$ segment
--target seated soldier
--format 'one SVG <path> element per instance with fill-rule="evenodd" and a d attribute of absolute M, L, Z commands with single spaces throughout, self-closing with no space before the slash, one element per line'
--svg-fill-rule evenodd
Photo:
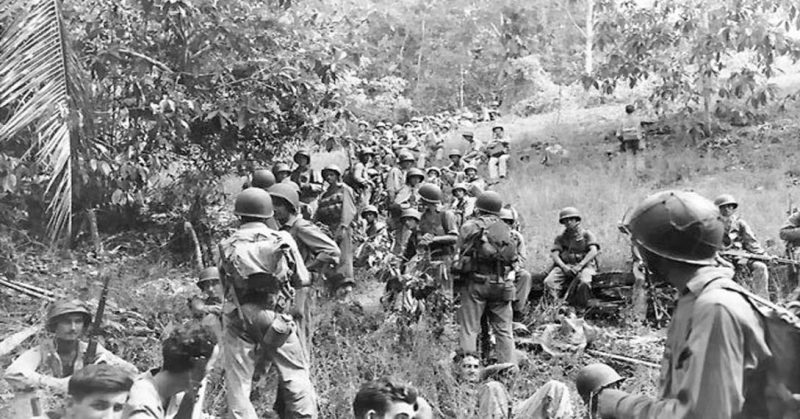
<path fill-rule="evenodd" d="M 196 322 L 189 322 L 173 331 L 162 344 L 162 366 L 151 370 L 137 378 L 133 384 L 123 416 L 126 419 L 163 419 L 169 417 L 192 417 L 196 396 L 206 372 L 208 361 L 212 356 L 218 339 L 213 331 Z"/>
<path fill-rule="evenodd" d="M 64 415 L 59 417 L 63 419 L 121 419 L 126 401 L 133 382 L 132 375 L 117 367 L 105 364 L 87 365 L 73 374 L 68 383 L 68 400 Z M 51 418 L 60 416 L 47 413 Z"/>
<path fill-rule="evenodd" d="M 218 268 L 214 267 L 204 268 L 200 273 L 196 284 L 201 291 L 203 295 L 195 295 L 189 299 L 189 307 L 194 317 L 200 320 L 205 325 L 212 329 L 219 337 L 222 330 L 221 320 L 222 310 L 222 298 L 224 294 L 220 280 Z"/>
<path fill-rule="evenodd" d="M 418 396 L 417 390 L 412 387 L 397 385 L 388 380 L 381 380 L 366 383 L 360 388 L 354 399 L 353 404 L 354 418 L 359 419 L 432 419 L 433 415 L 431 407 L 426 400 Z"/>
<path fill-rule="evenodd" d="M 568 280 L 572 282 L 568 287 L 566 298 L 580 308 L 585 308 L 588 304 L 591 297 L 591 286 L 592 278 L 597 270 L 596 256 L 599 252 L 599 245 L 595 237 L 592 233 L 581 226 L 582 219 L 578 210 L 572 207 L 566 207 L 559 212 L 559 222 L 565 227 L 564 232 L 556 237 L 551 251 L 551 255 L 554 265 L 544 281 L 545 285 L 553 298 L 559 298 L 564 283 Z"/>
<path fill-rule="evenodd" d="M 472 164 L 466 165 L 464 170 L 465 178 L 465 183 L 467 186 L 467 193 L 471 196 L 476 197 L 485 191 L 487 187 L 486 181 L 478 175 L 478 170 L 476 166 Z"/>
<path fill-rule="evenodd" d="M 92 315 L 80 300 L 62 300 L 51 304 L 47 315 L 46 330 L 54 336 L 50 339 L 44 339 L 39 345 L 24 352 L 9 365 L 3 376 L 15 391 L 15 399 L 12 407 L 13 417 L 31 417 L 31 399 L 37 397 L 38 390 L 45 390 L 49 392 L 66 393 L 70 376 L 76 371 L 84 367 L 86 360 L 84 359 L 88 344 L 80 340 L 92 319 Z M 88 363 L 93 364 L 105 363 L 117 366 L 132 374 L 138 373 L 136 367 L 109 352 L 101 345 L 97 343 L 96 354 Z"/>
<path fill-rule="evenodd" d="M 756 255 L 767 255 L 756 238 L 751 228 L 737 213 L 738 203 L 732 195 L 724 194 L 716 198 L 715 202 L 723 219 L 725 228 L 723 239 L 724 250 L 741 250 Z M 752 271 L 753 291 L 761 297 L 768 298 L 768 289 L 769 273 L 767 264 L 759 260 L 749 259 L 745 257 L 739 257 L 733 259 L 733 264 L 737 266 L 746 266 Z"/>
<path fill-rule="evenodd" d="M 800 248 L 800 212 L 794 212 L 788 219 L 784 226 L 780 228 L 779 234 L 780 238 L 786 241 L 787 249 L 791 252 L 786 256 L 793 257 L 791 251 Z"/>

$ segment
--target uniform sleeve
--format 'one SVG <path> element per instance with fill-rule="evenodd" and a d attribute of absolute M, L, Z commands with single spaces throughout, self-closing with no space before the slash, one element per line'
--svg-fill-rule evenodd
<path fill-rule="evenodd" d="M 750 226 L 743 220 L 739 220 L 741 238 L 743 247 L 746 251 L 755 254 L 762 254 L 766 252 L 764 250 L 761 246 Z"/>
<path fill-rule="evenodd" d="M 562 243 L 562 236 L 558 234 L 554 240 L 553 244 L 551 248 L 551 252 L 556 252 L 554 251 L 560 252 L 564 250 L 564 247 Z"/>
<path fill-rule="evenodd" d="M 42 357 L 41 352 L 39 348 L 31 348 L 23 353 L 9 365 L 4 374 L 5 379 L 14 389 L 19 390 L 39 388 L 46 388 L 66 393 L 69 377 L 62 378 L 58 378 L 36 372 L 40 365 Z"/>
<path fill-rule="evenodd" d="M 458 248 L 460 253 L 463 254 L 467 250 L 466 247 L 468 247 L 471 241 L 474 236 L 480 233 L 480 228 L 474 221 L 464 223 L 459 232 L 458 237 Z"/>
<path fill-rule="evenodd" d="M 343 192 L 342 211 L 341 224 L 345 226 L 349 226 L 352 222 L 356 215 L 357 210 L 356 208 L 355 199 L 353 191 L 349 186 L 343 185 Z"/>
<path fill-rule="evenodd" d="M 138 369 L 132 364 L 118 356 L 109 351 L 101 345 L 99 343 L 97 346 L 97 359 L 95 363 L 102 363 L 119 367 L 129 373 L 134 375 L 138 373 Z"/>
<path fill-rule="evenodd" d="M 600 246 L 598 241 L 596 237 L 593 233 L 589 231 L 585 231 L 584 234 L 584 239 L 586 243 L 587 248 L 588 250 L 588 247 L 593 245 L 600 249 Z"/>
<path fill-rule="evenodd" d="M 614 390 L 607 390 L 609 394 L 601 393 L 601 413 L 620 419 L 671 418 L 730 418 L 739 412 L 744 403 L 744 337 L 741 327 L 729 311 L 723 305 L 715 304 L 696 304 L 693 319 L 693 328 L 684 352 L 673 357 L 679 364 L 672 368 L 685 369 L 682 382 L 676 383 L 678 391 L 675 398 L 657 400 L 644 396 L 637 396 Z"/>
<path fill-rule="evenodd" d="M 311 252 L 315 260 L 326 263 L 334 264 L 338 264 L 341 254 L 339 247 L 334 240 L 325 234 L 316 226 L 310 223 L 304 223 L 295 230 L 297 240 L 305 245 Z"/>
<path fill-rule="evenodd" d="M 353 172 L 353 177 L 355 181 L 360 185 L 366 185 L 368 181 L 366 174 L 366 166 L 360 162 L 355 165 Z"/>
<path fill-rule="evenodd" d="M 444 216 L 442 225 L 445 235 L 458 235 L 459 233 L 457 224 L 457 220 L 455 215 L 452 211 L 446 210 Z"/>

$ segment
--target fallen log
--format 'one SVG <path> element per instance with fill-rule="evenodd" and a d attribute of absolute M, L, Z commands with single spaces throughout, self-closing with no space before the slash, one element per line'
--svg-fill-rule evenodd
<path fill-rule="evenodd" d="M 35 291 L 0 278 L 0 285 L 4 286 L 8 288 L 29 296 L 40 299 L 46 300 L 50 302 L 54 302 L 55 298 L 44 294 L 40 292 Z"/>
<path fill-rule="evenodd" d="M 640 365 L 656 369 L 660 369 L 661 367 L 659 364 L 652 362 L 629 357 L 605 352 L 597 350 L 591 349 L 586 349 L 585 352 L 590 355 L 598 357 L 604 358 L 635 365 Z"/>

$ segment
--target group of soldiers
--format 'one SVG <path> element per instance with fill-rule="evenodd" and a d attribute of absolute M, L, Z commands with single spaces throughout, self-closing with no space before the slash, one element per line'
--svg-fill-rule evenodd
<path fill-rule="evenodd" d="M 233 204 L 239 227 L 218 245 L 218 265 L 201 271 L 197 284 L 202 293 L 188 302 L 197 319 L 175 329 L 162 344 L 162 365 L 141 375 L 133 366 L 100 347 L 91 359 L 85 359 L 88 345 L 80 339 L 93 316 L 81 302 L 65 301 L 52 305 L 46 325 L 53 338 L 22 354 L 4 373 L 17 392 L 18 417 L 30 417 L 40 388 L 68 394 L 64 418 L 194 418 L 208 373 L 215 367 L 223 371 L 228 414 L 235 419 L 258 417 L 250 398 L 253 382 L 272 364 L 278 376 L 275 410 L 280 418 L 318 418 L 318 399 L 309 368 L 316 298 L 346 298 L 355 285 L 354 262 L 359 248 L 387 248 L 397 272 L 428 276 L 434 287 L 458 300 L 455 321 L 459 329 L 454 369 L 467 382 L 484 381 L 476 399 L 478 417 L 504 417 L 538 412 L 544 417 L 571 417 L 573 411 L 565 384 L 551 381 L 521 403 L 514 404 L 495 373 L 515 370 L 518 360 L 514 339 L 514 320 L 525 317 L 531 285 L 518 212 L 478 176 L 478 168 L 463 161 L 465 157 L 486 163 L 491 177 L 503 178 L 507 175 L 508 143 L 498 125 L 486 147 L 469 135 L 462 135 L 471 146 L 470 152 L 451 151 L 449 166 L 422 168 L 430 155 L 414 149 L 414 139 L 438 124 L 419 118 L 398 129 L 360 124 L 363 147 L 347 171 L 331 164 L 318 173 L 310 167 L 312 154 L 302 150 L 293 154 L 295 169 L 283 163 L 255 171 Z M 601 417 L 770 417 L 773 408 L 798 409 L 789 399 L 764 396 L 764 381 L 774 373 L 765 328 L 745 289 L 733 281 L 733 271 L 720 252 L 732 246 L 763 255 L 747 224 L 735 215 L 739 204 L 730 196 L 721 196 L 715 204 L 694 192 L 666 191 L 647 198 L 627 217 L 623 227 L 654 281 L 666 281 L 682 292 L 668 333 L 659 398 L 628 394 L 616 389 L 623 378 L 607 365 L 595 364 L 580 369 L 575 383 L 591 414 Z M 551 247 L 552 266 L 544 282 L 554 299 L 570 295 L 577 306 L 589 306 L 600 245 L 576 208 L 567 207 L 557 215 L 564 229 Z M 432 418 L 433 408 L 415 389 L 379 381 L 367 383 L 354 397 L 355 418 Z M 478 353 L 481 319 L 485 317 L 495 339 L 491 362 Z M 751 262 L 756 292 L 763 294 L 769 279 L 760 265 Z M 788 239 L 800 235 L 800 218 L 793 216 L 781 234 Z M 404 294 L 406 284 L 402 282 L 388 293 Z M 492 150 L 495 142 L 506 151 L 497 155 Z"/>

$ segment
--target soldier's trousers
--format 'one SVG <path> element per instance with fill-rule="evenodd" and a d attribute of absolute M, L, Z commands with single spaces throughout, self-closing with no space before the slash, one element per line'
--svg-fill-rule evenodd
<path fill-rule="evenodd" d="M 463 354 L 477 354 L 477 341 L 481 327 L 481 318 L 485 310 L 488 310 L 488 320 L 495 334 L 497 345 L 496 350 L 499 363 L 513 362 L 514 356 L 513 320 L 512 301 L 515 297 L 516 291 L 513 283 L 509 281 L 495 282 L 488 281 L 480 283 L 470 279 L 466 287 L 462 292 L 461 305 L 457 318 L 460 327 L 459 338 L 460 348 Z"/>
<path fill-rule="evenodd" d="M 591 297 L 591 286 L 592 278 L 597 271 L 592 267 L 586 267 L 577 274 L 578 282 L 570 295 L 566 297 L 577 305 L 582 307 L 587 305 L 588 301 Z M 560 293 L 565 283 L 569 286 L 568 280 L 572 281 L 573 277 L 564 272 L 556 265 L 548 274 L 544 281 L 545 286 L 547 287 L 554 298 L 559 298 Z"/>
<path fill-rule="evenodd" d="M 311 382 L 309 370 L 303 349 L 300 344 L 297 334 L 294 330 L 284 344 L 277 348 L 264 348 L 264 355 L 268 361 L 275 365 L 279 376 L 279 403 L 283 408 L 278 413 L 281 419 L 317 419 L 316 393 Z M 256 345 L 245 340 L 233 323 L 240 321 L 235 311 L 223 317 L 223 347 L 222 355 L 229 415 L 235 419 L 257 419 L 258 417 L 250 400 L 250 396 L 256 363 Z"/>
<path fill-rule="evenodd" d="M 576 417 L 567 385 L 558 381 L 552 380 L 546 383 L 527 399 L 512 405 L 511 397 L 504 385 L 496 381 L 487 382 L 481 386 L 478 396 L 478 419 L 509 419 L 513 418 L 550 419 L 566 419 Z"/>
<path fill-rule="evenodd" d="M 352 231 L 350 227 L 346 227 L 336 238 L 336 242 L 341 252 L 340 262 L 336 270 L 339 275 L 339 284 L 335 284 L 336 287 L 354 284 L 354 272 L 353 263 L 354 251 L 355 251 L 352 239 Z"/>
<path fill-rule="evenodd" d="M 497 157 L 490 157 L 488 161 L 488 170 L 490 179 L 496 179 L 499 177 L 503 178 L 507 176 L 507 163 L 510 157 L 507 153 Z"/>
<path fill-rule="evenodd" d="M 748 263 L 752 276 L 752 291 L 763 298 L 769 299 L 768 285 L 769 279 L 769 275 L 768 266 L 762 261 L 751 260 Z"/>
<path fill-rule="evenodd" d="M 525 269 L 521 269 L 517 272 L 515 280 L 516 294 L 512 308 L 515 313 L 524 313 L 527 311 L 528 301 L 532 285 L 532 280 L 530 272 Z"/>

